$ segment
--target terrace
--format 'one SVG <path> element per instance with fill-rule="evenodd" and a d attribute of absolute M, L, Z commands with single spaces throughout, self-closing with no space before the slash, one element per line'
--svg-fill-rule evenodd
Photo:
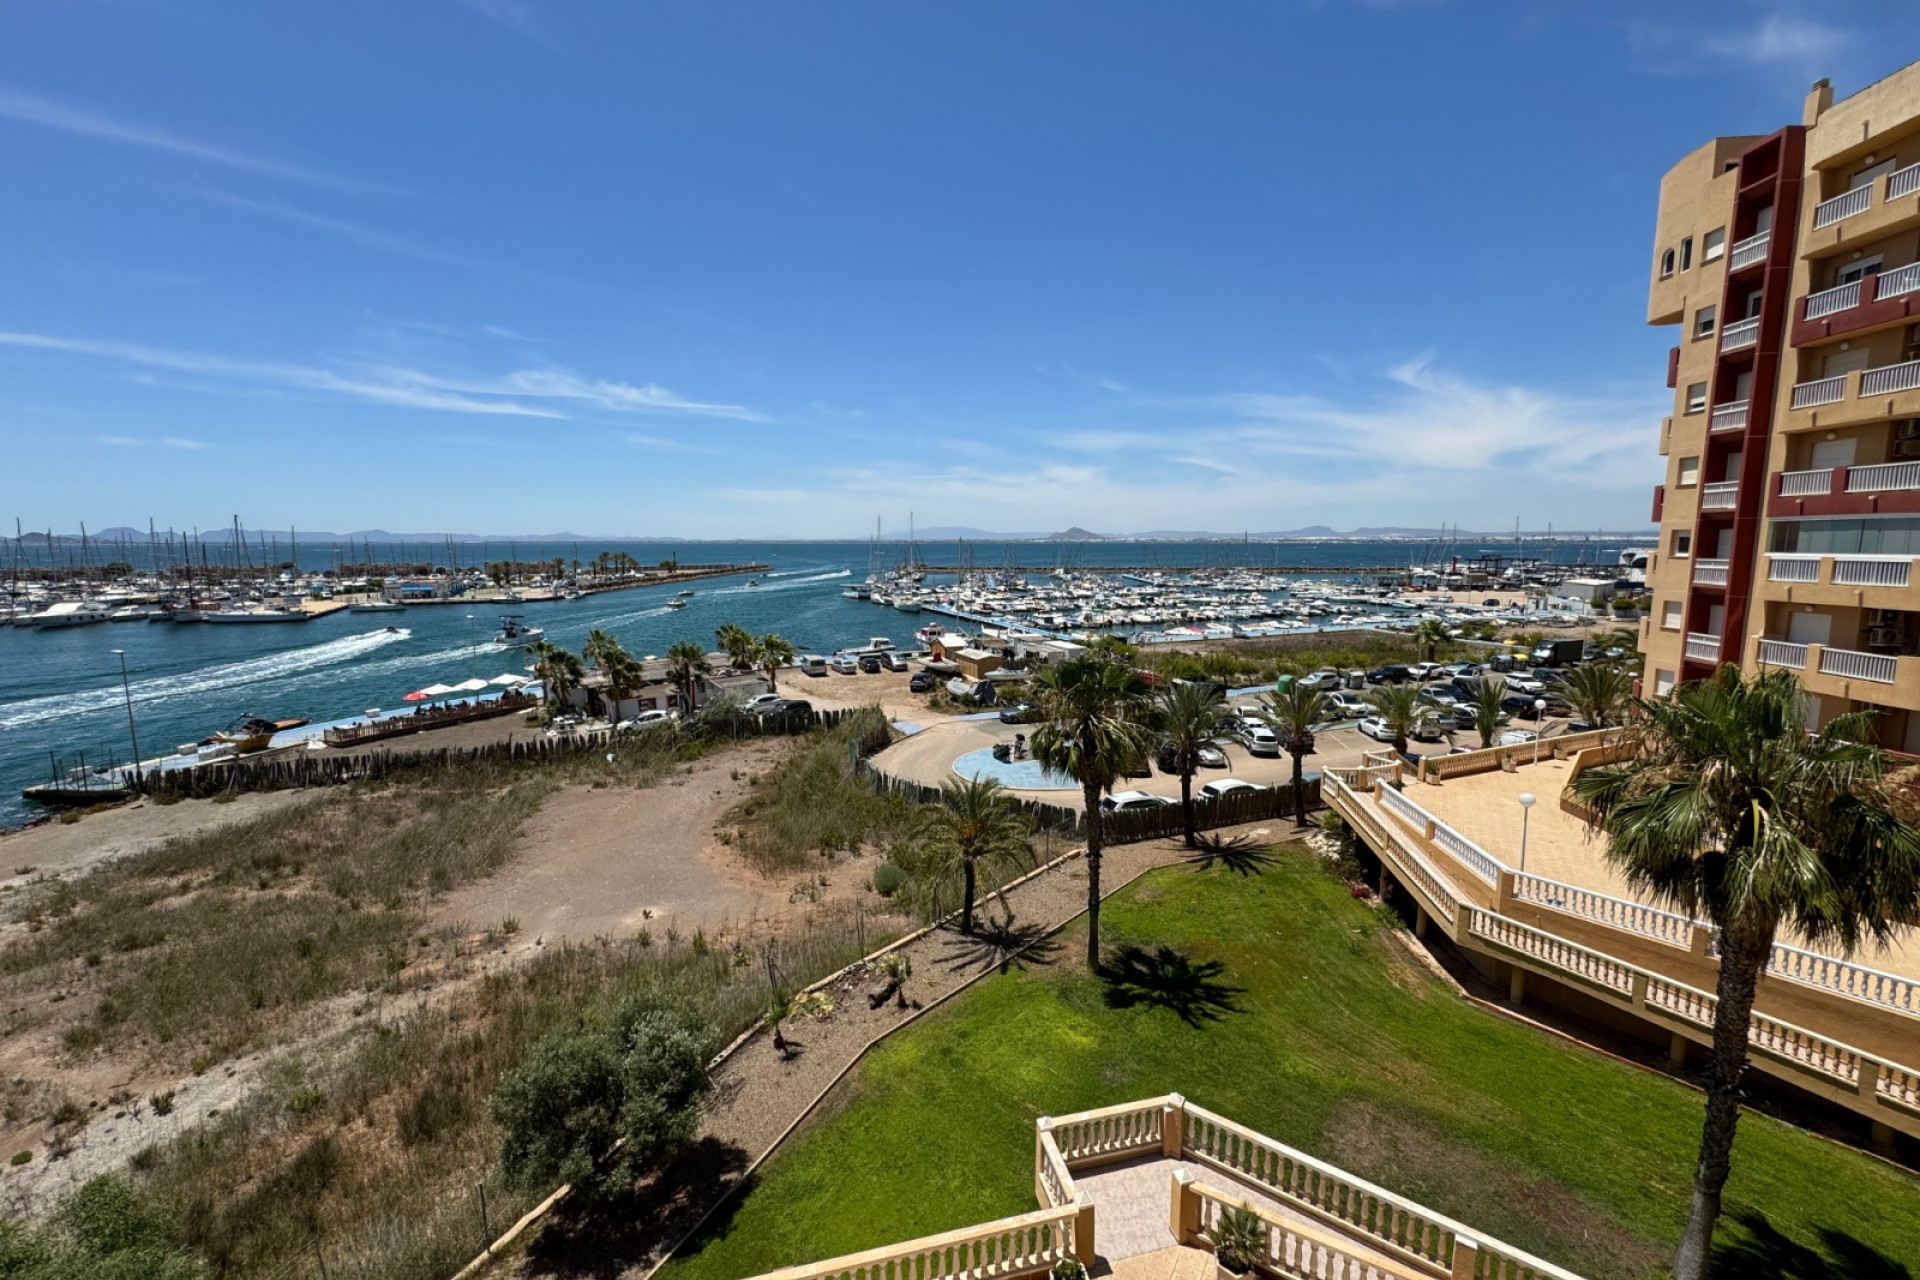
<path fill-rule="evenodd" d="M 1556 1002 L 1591 1011 L 1596 999 L 1650 1032 L 1665 1032 L 1676 1061 L 1710 1038 L 1717 965 L 1712 927 L 1647 902 L 1604 857 L 1602 840 L 1565 788 L 1582 769 L 1606 761 L 1614 748 L 1598 734 L 1428 761 L 1416 780 L 1390 764 L 1354 771 L 1328 770 L 1324 793 L 1414 897 L 1422 932 L 1437 928 L 1520 999 L 1533 975 Z M 1849 956 L 1787 937 L 1777 943 L 1757 1000 L 1750 1034 L 1756 1068 L 1771 1078 L 1865 1116 L 1884 1145 L 1896 1130 L 1920 1137 L 1920 940 L 1908 935 L 1890 946 Z"/>

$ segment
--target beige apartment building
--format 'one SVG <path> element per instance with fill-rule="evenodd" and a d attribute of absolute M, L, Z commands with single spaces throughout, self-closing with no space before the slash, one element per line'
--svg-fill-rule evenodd
<path fill-rule="evenodd" d="M 1680 161 L 1662 179 L 1648 312 L 1649 324 L 1679 326 L 1666 373 L 1675 401 L 1659 435 L 1667 472 L 1652 504 L 1661 539 L 1647 574 L 1654 604 L 1643 626 L 1644 692 L 1658 694 L 1727 662 L 1794 669 L 1808 691 L 1810 724 L 1862 706 L 1878 709 L 1883 746 L 1920 755 L 1920 587 L 1912 570 L 1920 554 L 1920 62 L 1836 103 L 1825 80 L 1808 93 L 1802 122 L 1763 136 L 1715 138 Z"/>

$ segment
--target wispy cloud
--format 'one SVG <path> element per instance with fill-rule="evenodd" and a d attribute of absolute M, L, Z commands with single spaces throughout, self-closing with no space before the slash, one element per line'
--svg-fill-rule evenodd
<path fill-rule="evenodd" d="M 71 338 L 20 332 L 0 332 L 0 345 L 113 360 L 139 366 L 257 386 L 337 395 L 400 407 L 464 413 L 560 418 L 569 416 L 553 404 L 536 402 L 582 403 L 617 412 L 651 412 L 727 418 L 755 422 L 768 420 L 746 406 L 693 401 L 657 385 L 588 379 L 559 368 L 521 370 L 490 377 L 450 376 L 394 365 L 365 366 L 341 363 L 340 367 L 245 360 L 130 343 Z"/>
<path fill-rule="evenodd" d="M 354 180 L 331 172 L 260 155 L 172 132 L 158 126 L 124 119 L 93 108 L 65 103 L 21 90 L 0 86 L 0 118 L 96 141 L 173 154 L 255 174 L 312 185 L 341 188 L 365 185 Z"/>
<path fill-rule="evenodd" d="M 194 194 L 207 201 L 267 218 L 341 237 L 365 247 L 380 251 L 442 264 L 464 266 L 476 265 L 474 260 L 418 243 L 388 232 L 306 210 L 278 200 L 250 198 L 215 189 L 199 189 Z"/>
<path fill-rule="evenodd" d="M 1696 75 L 1731 63 L 1759 69 L 1769 69 L 1796 77 L 1831 69 L 1831 64 L 1859 44 L 1858 32 L 1776 10 L 1746 27 L 1719 26 L 1706 28 L 1646 18 L 1628 24 L 1628 44 L 1641 69 L 1665 75 Z"/>
<path fill-rule="evenodd" d="M 210 447 L 206 442 L 177 437 L 144 438 L 119 435 L 101 435 L 94 438 L 99 443 L 120 448 L 141 448 L 157 446 L 171 449 L 191 451 L 203 450 Z"/>
<path fill-rule="evenodd" d="M 1709 38 L 1705 43 L 1709 50 L 1722 56 L 1759 64 L 1799 64 L 1829 59 L 1842 52 L 1854 42 L 1854 33 L 1816 21 L 1775 13 L 1764 18 L 1753 28 Z"/>
<path fill-rule="evenodd" d="M 537 22 L 534 8 L 521 0 L 459 0 L 460 3 L 493 21 L 543 45 L 551 44 Z"/>

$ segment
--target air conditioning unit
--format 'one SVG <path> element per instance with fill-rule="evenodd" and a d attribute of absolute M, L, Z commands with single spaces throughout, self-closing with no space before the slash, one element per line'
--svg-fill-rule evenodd
<path fill-rule="evenodd" d="M 1902 640 L 1903 629 L 1895 626 L 1873 626 L 1868 629 L 1868 646 L 1898 647 Z"/>
<path fill-rule="evenodd" d="M 1894 459 L 1906 459 L 1920 457 L 1920 419 L 1906 419 L 1895 422 L 1891 452 Z"/>
<path fill-rule="evenodd" d="M 1902 627 L 1904 622 L 1902 611 L 1893 609 L 1874 609 L 1868 611 L 1868 624 L 1872 627 L 1888 627 L 1898 629 Z"/>

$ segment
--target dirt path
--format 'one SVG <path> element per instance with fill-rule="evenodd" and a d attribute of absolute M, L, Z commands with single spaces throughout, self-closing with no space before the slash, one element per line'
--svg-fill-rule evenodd
<path fill-rule="evenodd" d="M 81 816 L 77 822 L 46 821 L 0 834 L 0 891 L 19 888 L 34 876 L 64 876 L 83 872 L 102 862 L 146 852 L 177 836 L 196 835 L 231 824 L 293 809 L 322 794 L 318 790 L 242 794 L 223 804 L 210 800 L 185 800 L 166 806 L 145 800 Z"/>
<path fill-rule="evenodd" d="M 1046 936 L 1078 915 L 1087 906 L 1088 870 L 1084 858 L 1076 855 L 1029 879 L 1006 893 L 1010 923 L 997 903 L 985 906 L 981 934 L 969 939 L 948 924 L 898 948 L 912 963 L 907 1010 L 891 999 L 874 1008 L 867 997 L 883 983 L 878 971 L 857 968 L 832 984 L 833 1012 L 823 1020 L 788 1024 L 789 1054 L 778 1053 L 764 1027 L 754 1033 L 717 1068 L 699 1143 L 668 1185 L 655 1189 L 639 1212 L 622 1213 L 620 1223 L 604 1223 L 563 1208 L 511 1266 L 512 1273 L 524 1278 L 614 1275 L 609 1259 L 619 1259 L 619 1277 L 641 1277 L 760 1161 L 875 1038 L 971 981 L 1006 965 L 1014 953 L 1032 947 L 1020 964 L 1083 963 L 1046 941 Z M 1146 871 L 1181 862 L 1188 854 L 1176 839 L 1108 849 L 1102 864 L 1103 893 L 1110 894 Z M 1245 835 L 1261 841 L 1285 836 L 1280 823 L 1246 829 Z"/>

